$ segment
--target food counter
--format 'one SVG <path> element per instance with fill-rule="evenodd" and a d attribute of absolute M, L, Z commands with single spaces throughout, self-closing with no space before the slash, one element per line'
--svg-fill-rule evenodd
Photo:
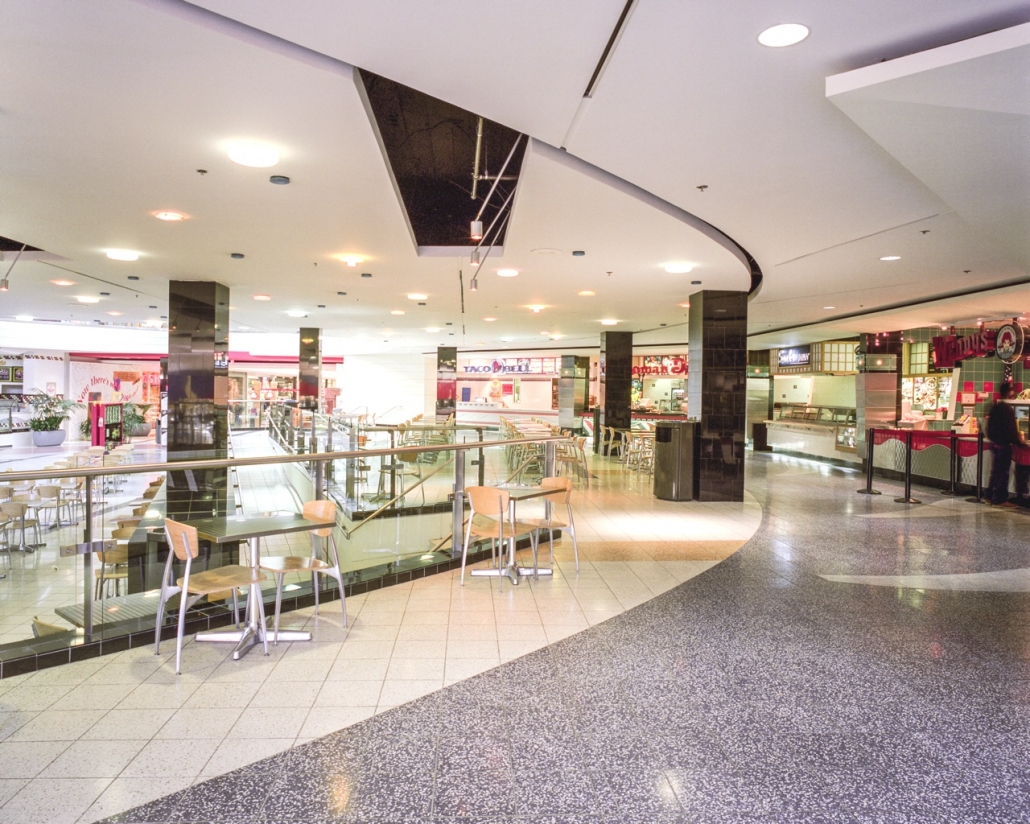
<path fill-rule="evenodd" d="M 828 459 L 841 462 L 859 464 L 861 460 L 856 453 L 857 432 L 855 422 L 856 412 L 855 408 L 820 406 L 813 406 L 802 404 L 783 404 L 776 407 L 773 420 L 767 422 L 768 444 L 775 451 L 808 457 Z"/>

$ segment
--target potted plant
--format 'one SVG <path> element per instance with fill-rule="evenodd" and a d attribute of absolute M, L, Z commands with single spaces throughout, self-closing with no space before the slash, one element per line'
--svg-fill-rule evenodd
<path fill-rule="evenodd" d="M 150 433 L 150 425 L 145 418 L 146 412 L 150 409 L 150 404 L 139 404 L 127 401 L 123 406 L 123 419 L 124 437 L 127 442 L 132 436 L 145 437 Z"/>
<path fill-rule="evenodd" d="M 46 394 L 36 389 L 28 402 L 33 409 L 33 414 L 28 422 L 35 446 L 56 446 L 62 444 L 67 434 L 60 426 L 68 419 L 72 410 L 80 408 L 82 405 L 59 396 Z"/>

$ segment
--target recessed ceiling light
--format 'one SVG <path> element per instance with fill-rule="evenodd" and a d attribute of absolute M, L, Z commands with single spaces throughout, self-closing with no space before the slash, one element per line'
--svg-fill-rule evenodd
<path fill-rule="evenodd" d="M 60 279 L 55 280 L 51 280 L 50 282 L 56 285 L 64 287 L 70 286 L 76 283 L 68 280 Z"/>
<path fill-rule="evenodd" d="M 227 154 L 232 161 L 241 165 L 256 168 L 266 168 L 276 165 L 279 161 L 279 153 L 277 149 L 269 144 L 256 141 L 239 141 L 230 145 Z"/>
<path fill-rule="evenodd" d="M 119 311 L 111 310 L 113 311 L 108 311 L 107 314 L 111 316 L 121 316 L 123 313 Z"/>
<path fill-rule="evenodd" d="M 600 321 L 601 325 L 608 326 L 613 326 L 618 324 L 618 320 L 614 319 L 602 319 Z"/>
<path fill-rule="evenodd" d="M 173 211 L 159 211 L 152 214 L 154 217 L 162 221 L 175 222 L 185 220 L 187 215 Z"/>
<path fill-rule="evenodd" d="M 519 270 L 515 269 L 506 268 L 497 270 L 497 275 L 501 277 L 511 278 L 519 276 Z"/>
<path fill-rule="evenodd" d="M 503 342 L 512 342 L 514 339 L 514 337 L 508 336 L 504 336 L 499 339 Z"/>
<path fill-rule="evenodd" d="M 391 310 L 391 315 L 404 315 L 406 311 L 402 310 Z"/>
<path fill-rule="evenodd" d="M 29 315 L 16 315 L 15 318 L 16 321 L 29 322 L 33 321 L 33 316 Z"/>
<path fill-rule="evenodd" d="M 156 309 L 159 308 L 155 305 L 149 305 L 149 308 L 152 309 Z"/>
<path fill-rule="evenodd" d="M 237 260 L 244 259 L 245 257 L 244 253 L 234 252 L 229 254 L 231 258 Z"/>
<path fill-rule="evenodd" d="M 773 48 L 780 48 L 796 44 L 804 40 L 809 34 L 809 30 L 805 25 L 794 23 L 786 23 L 770 27 L 759 34 L 758 41 L 763 45 Z"/>
<path fill-rule="evenodd" d="M 837 307 L 832 305 L 823 306 L 824 311 L 825 310 L 829 310 L 836 309 Z"/>
<path fill-rule="evenodd" d="M 127 275 L 127 280 L 132 281 L 139 281 L 139 276 L 137 276 L 129 275 L 128 277 Z"/>
<path fill-rule="evenodd" d="M 101 297 L 105 297 L 110 296 L 110 293 L 108 292 L 103 291 L 99 293 Z"/>
<path fill-rule="evenodd" d="M 692 280 L 691 283 L 693 285 L 701 285 L 703 281 L 699 280 Z"/>
<path fill-rule="evenodd" d="M 343 291 L 338 291 L 337 294 L 339 296 L 346 296 L 347 293 Z"/>
<path fill-rule="evenodd" d="M 436 334 L 434 333 L 438 333 L 442 330 L 438 327 L 428 327 L 427 329 L 426 327 L 426 332 Z"/>
<path fill-rule="evenodd" d="M 539 334 L 546 336 L 550 336 L 552 333 L 549 331 L 543 331 Z"/>
<path fill-rule="evenodd" d="M 77 296 L 76 299 L 79 303 L 86 304 L 94 304 L 99 303 L 100 300 L 99 297 L 85 296 Z"/>
<path fill-rule="evenodd" d="M 887 255 L 889 256 L 884 256 L 879 259 L 882 261 L 892 261 L 899 260 L 901 256 L 893 255 Z"/>
<path fill-rule="evenodd" d="M 585 251 L 581 250 L 575 250 L 570 253 L 574 256 L 579 257 L 585 256 Z"/>
<path fill-rule="evenodd" d="M 273 175 L 269 177 L 269 182 L 275 185 L 287 185 L 291 182 L 289 177 L 284 175 Z"/>
<path fill-rule="evenodd" d="M 692 264 L 684 262 L 672 262 L 664 264 L 663 269 L 670 274 L 683 274 L 691 272 L 693 268 Z"/>
<path fill-rule="evenodd" d="M 406 295 L 409 300 L 418 301 L 427 300 L 427 295 L 419 293 L 410 293 Z"/>
<path fill-rule="evenodd" d="M 317 308 L 322 309 L 326 308 L 326 305 L 322 304 L 318 304 L 317 307 Z"/>
<path fill-rule="evenodd" d="M 257 301 L 271 301 L 271 296 L 264 294 L 253 294 L 253 299 Z"/>
<path fill-rule="evenodd" d="M 353 255 L 344 255 L 340 258 L 348 267 L 353 268 L 355 267 L 364 260 L 362 257 Z"/>
<path fill-rule="evenodd" d="M 582 297 L 591 297 L 596 295 L 596 292 L 591 290 L 580 290 L 577 294 Z"/>
<path fill-rule="evenodd" d="M 560 334 L 556 334 L 551 336 L 551 340 L 559 340 L 564 336 Z"/>
<path fill-rule="evenodd" d="M 370 273 L 362 273 L 360 277 L 365 278 L 367 279 L 372 278 L 372 274 Z"/>
<path fill-rule="evenodd" d="M 303 310 L 288 310 L 287 313 L 288 316 L 294 318 L 303 318 L 307 316 L 307 313 Z"/>
<path fill-rule="evenodd" d="M 140 257 L 139 252 L 125 249 L 106 249 L 106 255 L 110 260 L 125 261 L 136 261 Z"/>
<path fill-rule="evenodd" d="M 529 308 L 535 313 L 540 313 L 545 306 L 543 305 L 531 305 L 527 308 Z"/>
<path fill-rule="evenodd" d="M 678 305 L 682 308 L 687 308 L 691 307 L 689 302 L 685 302 Z"/>
<path fill-rule="evenodd" d="M 494 317 L 485 317 L 482 319 L 486 322 L 494 322 L 498 319 Z"/>

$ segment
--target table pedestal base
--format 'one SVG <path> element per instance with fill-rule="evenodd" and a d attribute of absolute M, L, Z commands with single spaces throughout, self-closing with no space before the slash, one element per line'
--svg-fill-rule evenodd
<path fill-rule="evenodd" d="M 261 643 L 259 631 L 249 626 L 241 630 L 220 630 L 197 633 L 196 642 L 219 643 L 232 643 L 236 645 L 232 654 L 232 660 L 239 660 L 249 652 L 251 648 Z M 311 641 L 311 633 L 306 631 L 297 631 L 281 630 L 278 635 L 280 642 L 291 642 L 295 641 L 306 642 Z M 265 630 L 271 634 L 272 630 Z"/>

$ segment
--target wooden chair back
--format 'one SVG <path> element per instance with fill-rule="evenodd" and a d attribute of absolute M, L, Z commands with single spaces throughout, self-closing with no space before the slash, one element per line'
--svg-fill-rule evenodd
<path fill-rule="evenodd" d="M 466 487 L 465 492 L 474 513 L 495 518 L 502 518 L 507 515 L 510 499 L 510 493 L 506 490 L 499 489 L 494 487 L 478 486 Z"/>
<path fill-rule="evenodd" d="M 178 559 L 184 561 L 188 558 L 196 558 L 199 551 L 199 540 L 196 528 L 187 525 L 170 519 L 165 519 L 165 531 L 168 542 Z"/>
<path fill-rule="evenodd" d="M 573 482 L 571 478 L 565 477 L 544 477 L 541 481 L 541 487 L 555 489 L 556 493 L 543 496 L 544 499 L 552 503 L 565 505 L 570 502 L 573 488 Z"/>
<path fill-rule="evenodd" d="M 337 507 L 333 501 L 325 499 L 306 502 L 303 507 L 303 516 L 311 520 L 331 520 L 335 522 Z M 332 534 L 333 528 L 328 527 L 323 529 L 314 530 L 313 533 L 320 537 L 327 537 Z"/>

